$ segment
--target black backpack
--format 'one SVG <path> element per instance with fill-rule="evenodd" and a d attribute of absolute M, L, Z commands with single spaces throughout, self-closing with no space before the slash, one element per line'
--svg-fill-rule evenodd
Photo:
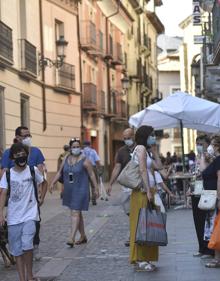
<path fill-rule="evenodd" d="M 34 191 L 36 200 L 38 204 L 38 212 L 39 210 L 39 202 L 38 193 L 37 186 L 35 178 L 35 172 L 34 167 L 31 167 L 29 166 L 30 171 L 34 187 Z M 7 197 L 5 206 L 8 206 L 8 202 L 10 197 L 10 169 L 8 170 L 6 170 L 6 177 L 8 185 L 7 193 Z M 40 215 L 40 212 L 39 213 Z"/>

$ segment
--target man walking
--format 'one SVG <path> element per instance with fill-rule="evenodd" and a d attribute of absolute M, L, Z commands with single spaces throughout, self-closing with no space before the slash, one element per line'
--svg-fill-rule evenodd
<path fill-rule="evenodd" d="M 45 159 L 40 149 L 36 147 L 32 146 L 31 139 L 32 141 L 32 137 L 28 128 L 24 126 L 19 126 L 15 131 L 15 136 L 14 143 L 21 143 L 27 146 L 29 151 L 28 159 L 27 162 L 30 167 L 37 167 L 43 175 L 44 173 L 44 163 Z M 2 175 L 4 171 L 8 170 L 14 166 L 14 160 L 10 158 L 10 149 L 6 149 L 3 154 L 2 157 L 1 165 L 2 173 L 1 172 Z M 39 246 L 40 242 L 39 231 L 40 233 L 40 221 L 36 221 L 36 233 L 34 239 L 34 256 L 35 260 L 39 260 L 40 258 Z"/>
<path fill-rule="evenodd" d="M 98 154 L 95 149 L 92 148 L 91 145 L 90 141 L 84 141 L 83 144 L 83 153 L 87 159 L 89 159 L 92 164 L 94 173 L 95 173 L 96 179 L 98 183 L 98 176 L 102 175 L 101 174 L 101 167 L 100 158 Z M 91 186 L 92 199 L 92 203 L 93 205 L 97 205 L 96 198 L 95 188 L 92 182 L 90 182 Z"/>
<path fill-rule="evenodd" d="M 123 134 L 123 138 L 125 145 L 119 149 L 115 157 L 115 163 L 110 179 L 109 186 L 107 190 L 107 192 L 110 196 L 111 193 L 113 184 L 116 180 L 122 170 L 127 164 L 130 161 L 131 157 L 131 153 L 133 152 L 135 145 L 134 137 L 134 133 L 133 129 L 129 128 L 124 130 Z M 127 215 L 129 215 L 130 209 L 130 200 L 131 190 L 125 187 L 123 187 L 123 192 L 121 202 L 124 210 Z M 129 241 L 125 241 L 125 246 L 129 246 Z"/>

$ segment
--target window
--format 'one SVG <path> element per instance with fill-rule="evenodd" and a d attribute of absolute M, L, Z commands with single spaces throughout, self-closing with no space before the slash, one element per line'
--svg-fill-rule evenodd
<path fill-rule="evenodd" d="M 64 36 L 64 23 L 58 20 L 55 20 L 55 42 L 60 39 L 61 36 Z"/>
<path fill-rule="evenodd" d="M 20 118 L 21 118 L 20 120 L 21 126 L 25 126 L 29 128 L 30 120 L 29 103 L 29 97 L 25 95 L 21 94 L 20 99 Z"/>
<path fill-rule="evenodd" d="M 4 119 L 5 121 L 4 110 L 4 88 L 2 87 L 0 87 L 0 149 L 3 149 L 5 146 L 5 126 Z"/>

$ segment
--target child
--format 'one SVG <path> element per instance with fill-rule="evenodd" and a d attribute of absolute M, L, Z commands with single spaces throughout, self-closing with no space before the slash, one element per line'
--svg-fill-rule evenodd
<path fill-rule="evenodd" d="M 7 179 L 6 172 L 3 175 L 0 182 L 0 189 L 2 192 L 0 200 L 0 225 L 4 225 L 4 214 L 3 212 L 7 197 L 7 191 L 9 187 L 10 193 L 8 202 L 7 213 L 8 234 L 9 246 L 9 251 L 15 258 L 20 281 L 35 281 L 40 279 L 33 278 L 32 268 L 33 256 L 33 240 L 36 229 L 36 221 L 39 221 L 39 206 L 43 204 L 47 189 L 47 184 L 38 168 L 34 167 L 34 172 L 31 172 L 30 168 L 27 164 L 29 151 L 27 147 L 21 143 L 16 143 L 11 146 L 10 153 L 10 159 L 14 160 L 14 167 L 10 169 L 10 179 Z M 40 202 L 38 201 L 36 188 L 40 184 L 42 185 Z M 8 186 L 8 182 L 10 182 L 10 186 Z"/>

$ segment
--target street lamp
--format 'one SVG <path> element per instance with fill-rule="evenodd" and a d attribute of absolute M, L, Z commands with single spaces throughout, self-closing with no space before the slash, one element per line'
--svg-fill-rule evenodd
<path fill-rule="evenodd" d="M 200 61 L 196 62 L 193 62 L 191 65 L 191 70 L 192 76 L 198 77 L 200 74 Z"/>
<path fill-rule="evenodd" d="M 122 89 L 126 90 L 127 91 L 129 89 L 130 85 L 130 81 L 128 77 L 126 76 L 124 76 L 121 80 L 122 85 Z"/>
<path fill-rule="evenodd" d="M 47 66 L 52 67 L 59 68 L 63 65 L 65 56 L 65 50 L 68 43 L 64 38 L 63 34 L 56 42 L 57 54 L 57 58 L 56 60 L 52 60 L 49 58 L 42 56 L 40 57 L 39 62 L 40 67 L 42 68 Z"/>

